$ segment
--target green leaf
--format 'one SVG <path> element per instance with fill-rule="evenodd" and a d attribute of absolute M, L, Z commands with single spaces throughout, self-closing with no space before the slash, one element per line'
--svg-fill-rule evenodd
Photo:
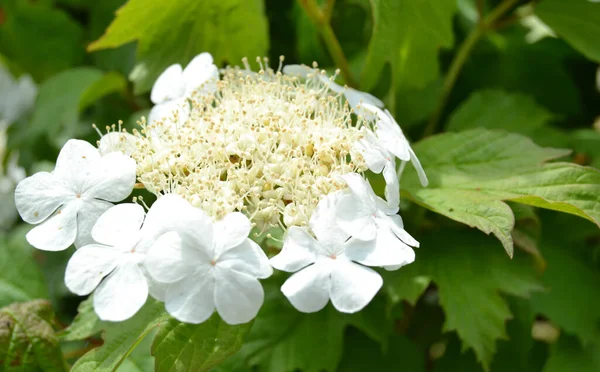
<path fill-rule="evenodd" d="M 117 369 L 116 372 L 145 372 L 154 370 L 155 360 L 151 353 L 151 347 L 154 337 L 154 332 L 152 332 L 143 339 Z"/>
<path fill-rule="evenodd" d="M 546 364 L 542 372 L 563 372 L 567 371 L 588 372 L 597 372 L 600 368 L 600 344 L 595 344 L 588 347 L 582 346 L 576 338 L 566 334 L 562 334 L 557 344 L 553 345 L 550 350 L 550 355 Z"/>
<path fill-rule="evenodd" d="M 225 359 L 240 349 L 252 323 L 232 326 L 224 322 L 216 313 L 210 319 L 198 325 L 182 323 L 172 318 L 162 326 L 155 338 L 152 347 L 152 353 L 156 359 L 155 370 L 160 372 L 189 371 L 207 371 L 219 364 Z"/>
<path fill-rule="evenodd" d="M 45 81 L 40 87 L 39 93 L 30 126 L 30 130 L 25 134 L 30 137 L 36 134 L 45 133 L 53 139 L 58 148 L 68 139 L 79 135 L 78 122 L 80 113 L 97 100 L 110 93 L 121 91 L 125 88 L 125 82 L 122 76 L 115 73 L 104 73 L 96 68 L 84 67 L 79 67 L 62 72 Z"/>
<path fill-rule="evenodd" d="M 343 357 L 338 372 L 356 372 L 369 371 L 386 372 L 399 371 L 424 372 L 426 359 L 422 350 L 408 338 L 402 335 L 395 335 L 390 338 L 390 347 L 386 352 L 382 351 L 380 345 L 352 328 L 348 328 L 345 336 L 344 351 Z"/>
<path fill-rule="evenodd" d="M 64 362 L 58 340 L 51 325 L 54 315 L 50 303 L 44 300 L 37 300 L 29 302 L 14 304 L 0 309 L 0 371 L 30 371 L 34 370 L 51 371 L 66 371 L 66 366 Z"/>
<path fill-rule="evenodd" d="M 537 129 L 544 127 L 549 121 L 555 118 L 553 114 L 543 107 L 537 104 L 535 100 L 529 96 L 519 93 L 509 93 L 499 90 L 482 90 L 474 93 L 455 110 L 451 116 L 447 125 L 447 131 L 458 131 L 477 128 L 498 129 L 503 129 L 508 131 L 530 135 Z"/>
<path fill-rule="evenodd" d="M 512 317 L 509 307 L 500 292 L 523 297 L 528 296 L 531 292 L 543 289 L 533 269 L 529 257 L 518 253 L 512 261 L 496 248 L 497 242 L 476 232 L 467 230 L 442 230 L 433 232 L 421 240 L 421 248 L 416 251 L 417 257 L 414 263 L 401 270 L 389 273 L 387 279 L 387 287 L 402 280 L 393 280 L 394 276 L 406 279 L 403 270 L 411 268 L 417 277 L 421 276 L 430 277 L 437 285 L 440 303 L 445 313 L 444 331 L 456 331 L 463 343 L 463 349 L 473 349 L 479 362 L 488 369 L 496 348 L 496 340 L 507 338 L 505 322 Z"/>
<path fill-rule="evenodd" d="M 270 286 L 264 289 L 267 297 L 242 348 L 219 368 L 220 371 L 247 370 L 251 367 L 256 366 L 262 371 L 285 372 L 300 370 L 304 372 L 319 372 L 323 370 L 332 371 L 336 370 L 341 358 L 343 346 L 343 336 L 346 323 L 344 317 L 330 306 L 316 313 L 306 314 L 299 312 L 291 306 L 281 293 L 278 287 Z"/>
<path fill-rule="evenodd" d="M 9 0 L 1 4 L 4 22 L 0 22 L 0 51 L 22 67 L 38 81 L 42 80 L 62 70 L 79 63 L 83 60 L 84 52 L 82 41 L 83 32 L 80 25 L 69 17 L 65 12 L 37 2 Z"/>
<path fill-rule="evenodd" d="M 404 180 L 405 194 L 416 202 L 436 212 L 485 232 L 494 234 L 501 242 L 509 255 L 513 252 L 512 230 L 514 225 L 514 215 L 504 200 L 575 214 L 600 225 L 600 172 L 592 168 L 566 163 L 543 163 L 546 161 L 566 155 L 569 151 L 539 147 L 523 136 L 501 132 L 478 129 L 459 133 L 448 133 L 428 138 L 413 146 L 430 179 L 430 187 L 420 188 L 414 169 L 409 169 Z"/>
<path fill-rule="evenodd" d="M 569 227 L 569 219 L 564 222 L 543 225 L 545 233 L 540 247 L 548 265 L 542 279 L 545 285 L 550 289 L 546 292 L 535 294 L 532 298 L 532 304 L 537 313 L 542 314 L 567 332 L 577 335 L 585 345 L 595 342 L 600 344 L 600 286 L 600 273 L 589 266 L 586 258 L 577 253 L 590 250 L 584 242 L 572 242 L 562 236 L 572 234 L 580 240 L 585 240 L 585 236 Z M 565 235 L 565 228 L 568 228 L 569 233 Z"/>
<path fill-rule="evenodd" d="M 0 236 L 0 307 L 8 305 L 14 302 L 21 302 L 31 300 L 38 298 L 47 298 L 49 297 L 43 274 L 33 257 L 34 249 L 27 244 L 23 235 L 17 233 L 18 239 L 10 239 Z"/>
<path fill-rule="evenodd" d="M 59 334 L 60 339 L 64 341 L 69 341 L 82 340 L 97 335 L 105 328 L 108 323 L 105 323 L 99 319 L 93 308 L 93 297 L 91 296 L 81 302 L 78 308 L 78 313 L 70 325 Z"/>
<path fill-rule="evenodd" d="M 118 10 L 116 18 L 101 38 L 88 46 L 88 50 L 93 51 L 116 47 L 137 40 L 137 64 L 130 76 L 135 85 L 135 93 L 142 93 L 148 91 L 159 74 L 168 66 L 175 63 L 186 64 L 196 55 L 206 51 L 212 54 L 217 64 L 224 62 L 237 64 L 244 56 L 251 60 L 258 56 L 266 55 L 268 47 L 268 38 L 267 23 L 264 13 L 263 0 L 175 0 L 167 2 L 160 0 L 129 0 L 127 4 Z"/>
<path fill-rule="evenodd" d="M 538 17 L 576 49 L 593 61 L 600 62 L 600 46 L 597 41 L 600 40 L 600 4 L 593 3 L 588 0 L 572 0 L 568 1 L 560 0 L 545 0 L 536 6 L 535 12 Z"/>
<path fill-rule="evenodd" d="M 107 323 L 103 335 L 104 343 L 103 345 L 88 352 L 75 363 L 71 371 L 76 372 L 80 372 L 93 371 L 97 372 L 104 371 L 112 371 L 118 367 L 130 354 L 135 347 L 153 330 L 167 320 L 163 304 L 150 299 L 138 313 L 131 318 L 122 322 L 112 323 Z"/>
<path fill-rule="evenodd" d="M 439 75 L 438 51 L 440 47 L 451 47 L 454 42 L 452 27 L 452 19 L 456 9 L 456 0 L 425 0 L 416 2 L 411 0 L 371 0 L 374 22 L 372 38 L 369 45 L 361 82 L 365 90 L 372 88 L 376 83 L 385 64 L 389 63 L 391 67 L 391 82 L 397 86 L 422 88 L 428 83 L 436 79 Z"/>

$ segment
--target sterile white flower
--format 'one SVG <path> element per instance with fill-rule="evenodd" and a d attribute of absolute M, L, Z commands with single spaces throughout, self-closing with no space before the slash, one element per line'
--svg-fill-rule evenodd
<path fill-rule="evenodd" d="M 135 161 L 127 156 L 117 152 L 101 156 L 96 148 L 87 142 L 79 140 L 69 140 L 61 150 L 53 173 L 39 172 L 25 179 L 18 184 L 15 191 L 15 201 L 19 213 L 25 222 L 40 225 L 32 229 L 27 235 L 28 242 L 38 249 L 54 251 L 67 249 L 73 242 L 77 248 L 92 242 L 90 234 L 92 227 L 100 215 L 113 205 L 109 202 L 121 201 L 131 193 L 136 179 Z"/>
<path fill-rule="evenodd" d="M 419 243 L 402 228 L 402 224 L 397 222 L 394 217 L 399 210 L 398 206 L 391 206 L 375 194 L 367 180 L 355 173 L 351 173 L 340 176 L 345 180 L 351 192 L 342 197 L 339 202 L 336 209 L 336 216 L 337 222 L 341 229 L 356 238 L 365 241 L 371 241 L 377 239 L 380 231 L 389 229 L 403 242 L 407 245 L 411 246 L 418 247 Z"/>
<path fill-rule="evenodd" d="M 239 324 L 248 322 L 255 317 L 264 299 L 263 289 L 258 279 L 268 278 L 272 273 L 272 269 L 265 254 L 259 246 L 248 238 L 251 228 L 249 219 L 239 212 L 228 213 L 222 220 L 214 222 L 202 211 L 180 198 L 179 203 L 173 203 L 171 208 L 176 208 L 179 214 L 176 229 L 160 236 L 154 246 L 150 248 L 146 263 L 147 270 L 155 280 L 162 283 L 168 283 L 164 299 L 167 312 L 180 321 L 197 324 L 206 321 L 215 310 L 227 324 Z"/>
<path fill-rule="evenodd" d="M 0 64 L 0 131 L 4 130 L 11 124 L 16 121 L 28 112 L 33 107 L 37 93 L 37 88 L 30 75 L 23 75 L 17 80 L 13 79 L 9 71 Z"/>
<path fill-rule="evenodd" d="M 379 107 L 383 107 L 384 103 L 376 97 L 366 92 L 363 92 L 347 86 L 341 86 L 334 81 L 337 74 L 330 78 L 315 68 L 311 68 L 305 65 L 286 65 L 283 69 L 284 73 L 292 76 L 296 76 L 304 78 L 315 78 L 328 88 L 334 92 L 343 94 L 352 108 L 357 109 L 361 103 L 368 103 Z"/>
<path fill-rule="evenodd" d="M 406 162 L 410 160 L 416 171 L 420 181 L 425 188 L 428 184 L 428 180 L 421 164 L 402 131 L 400 127 L 388 110 L 382 110 L 376 106 L 365 102 L 362 106 L 365 110 L 374 113 L 378 119 L 376 122 L 376 135 L 382 148 L 383 148 L 389 153 L 394 155 L 399 159 Z"/>
<path fill-rule="evenodd" d="M 304 229 L 294 226 L 288 229 L 281 252 L 270 260 L 272 266 L 277 269 L 289 272 L 296 272 L 282 285 L 281 290 L 295 308 L 303 312 L 315 312 L 324 308 L 329 300 L 338 311 L 352 313 L 359 311 L 369 303 L 382 286 L 382 278 L 376 271 L 352 261 L 362 262 L 367 255 L 361 252 L 361 242 L 350 238 L 349 234 L 340 229 L 336 224 L 335 218 L 336 206 L 344 196 L 344 192 L 334 192 L 321 200 L 311 218 L 310 227 L 317 239 Z"/>
<path fill-rule="evenodd" d="M 177 110 L 180 121 L 185 121 L 189 113 L 189 107 L 186 101 L 194 92 L 204 93 L 213 93 L 216 89 L 216 85 L 219 75 L 217 66 L 213 64 L 213 57 L 208 53 L 202 53 L 196 56 L 183 70 L 181 64 L 175 64 L 168 67 L 157 79 L 151 92 L 151 100 L 156 106 L 153 107 L 149 115 L 149 122 L 162 119 L 169 116 Z"/>
<path fill-rule="evenodd" d="M 6 136 L 4 131 L 0 130 L 0 205 L 2 206 L 0 209 L 0 230 L 5 230 L 10 228 L 18 215 L 15 204 L 14 197 L 14 191 L 17 184 L 26 177 L 24 169 L 17 164 L 18 156 L 13 153 L 8 159 L 6 169 L 4 169 L 3 164 L 6 154 Z"/>

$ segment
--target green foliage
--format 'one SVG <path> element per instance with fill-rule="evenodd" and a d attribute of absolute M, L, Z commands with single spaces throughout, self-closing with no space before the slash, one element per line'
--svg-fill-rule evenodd
<path fill-rule="evenodd" d="M 107 323 L 103 328 L 103 345 L 90 351 L 78 360 L 73 366 L 72 372 L 98 371 L 112 371 L 120 365 L 132 352 L 137 345 L 154 329 L 167 320 L 164 310 L 163 304 L 150 299 L 139 312 L 133 317 L 125 321 L 117 323 Z M 92 311 L 88 306 L 83 310 Z"/>
<path fill-rule="evenodd" d="M 368 89 L 375 85 L 385 64 L 389 63 L 391 67 L 391 80 L 393 85 L 398 85 L 402 87 L 416 87 L 421 88 L 439 76 L 439 64 L 436 56 L 440 47 L 452 47 L 454 40 L 452 29 L 452 19 L 457 3 L 453 0 L 438 1 L 432 0 L 416 2 L 408 0 L 372 0 L 374 21 L 373 34 L 368 50 L 362 77 L 362 85 Z"/>
<path fill-rule="evenodd" d="M 568 2 L 560 0 L 545 0 L 536 7 L 536 14 L 557 33 L 578 50 L 590 59 L 600 63 L 600 47 L 597 41 L 600 37 L 600 30 L 597 25 L 600 24 L 600 5 L 587 0 L 572 0 Z"/>
<path fill-rule="evenodd" d="M 22 302 L 40 298 L 48 298 L 48 292 L 43 275 L 33 256 L 33 249 L 25 242 L 23 234 L 16 234 L 12 237 L 0 236 L 0 307 L 6 306 L 15 302 Z"/>
<path fill-rule="evenodd" d="M 67 371 L 66 366 L 64 362 L 57 338 L 51 324 L 54 318 L 54 314 L 50 303 L 44 300 L 35 300 L 30 302 L 16 303 L 0 309 L 0 364 L 2 371 L 30 371 L 37 368 L 43 371 L 53 372 Z"/>
<path fill-rule="evenodd" d="M 581 167 L 570 163 L 549 163 L 544 165 L 545 161 L 565 156 L 569 151 L 539 147 L 525 137 L 514 134 L 477 129 L 456 134 L 449 133 L 431 137 L 415 145 L 414 149 L 428 173 L 430 181 L 429 188 L 421 188 L 414 172 L 407 174 L 406 194 L 418 203 L 436 212 L 485 232 L 494 234 L 502 243 L 508 254 L 512 256 L 513 244 L 511 235 L 514 225 L 514 214 L 503 199 L 574 214 L 600 224 L 599 206 L 600 202 L 600 172 L 592 168 Z"/>
<path fill-rule="evenodd" d="M 217 1 L 176 0 L 169 2 L 158 0 L 131 0 L 117 12 L 117 17 L 107 30 L 106 34 L 87 48 L 91 51 L 115 47 L 137 40 L 137 63 L 131 77 L 136 85 L 135 92 L 140 93 L 148 91 L 159 74 L 168 66 L 175 63 L 186 64 L 196 55 L 205 51 L 211 52 L 217 63 L 226 62 L 237 65 L 244 56 L 251 58 L 265 55 L 268 47 L 267 25 L 261 0 L 233 0 Z"/>
<path fill-rule="evenodd" d="M 385 280 L 382 289 L 366 308 L 355 314 L 340 314 L 330 305 L 315 314 L 298 313 L 282 295 L 279 288 L 288 274 L 278 273 L 263 282 L 266 300 L 254 322 L 235 326 L 225 324 L 217 314 L 200 325 L 182 324 L 166 314 L 163 304 L 150 299 L 135 317 L 119 323 L 101 321 L 93 310 L 93 296 L 83 300 L 69 293 L 64 284 L 64 268 L 72 252 L 36 252 L 23 238 L 28 226 L 20 223 L 0 238 L 0 371 L 208 371 L 366 371 L 583 371 L 600 371 L 600 131 L 597 72 L 600 61 L 600 4 L 586 0 L 418 0 L 0 0 L 0 64 L 17 77 L 28 73 L 35 81 L 39 90 L 33 109 L 7 128 L 7 158 L 0 158 L 1 170 L 7 170 L 9 156 L 18 155 L 29 176 L 40 169 L 51 171 L 59 149 L 68 138 L 98 139 L 90 124 L 103 128 L 121 119 L 130 132 L 152 107 L 148 92 L 161 72 L 172 63 L 184 66 L 197 54 L 210 51 L 219 67 L 238 65 L 243 57 L 269 56 L 273 68 L 282 53 L 288 63 L 317 63 L 330 74 L 338 67 L 332 61 L 348 61 L 339 78 L 384 100 L 411 142 L 431 182 L 423 189 L 409 164 L 401 178 L 401 214 L 407 229 L 421 244 L 415 262 L 396 271 L 377 269 Z M 558 35 L 530 44 L 517 8 L 524 5 Z M 282 249 L 285 230 L 258 231 L 252 236 L 271 257 Z M 0 196 L 11 197 L 13 190 L 0 171 Z M 434 112 L 445 125 L 427 126 Z M 541 326 L 550 328 L 550 336 L 535 331 Z"/>
<path fill-rule="evenodd" d="M 251 327 L 251 323 L 235 326 L 227 325 L 216 313 L 208 320 L 200 325 L 185 324 L 171 318 L 159 329 L 152 346 L 152 353 L 157 359 L 155 370 L 160 372 L 187 371 L 207 371 L 237 351 L 242 346 L 245 337 Z"/>

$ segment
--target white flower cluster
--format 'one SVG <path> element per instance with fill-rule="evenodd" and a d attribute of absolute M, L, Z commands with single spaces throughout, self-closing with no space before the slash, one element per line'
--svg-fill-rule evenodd
<path fill-rule="evenodd" d="M 61 151 L 53 173 L 38 173 L 20 182 L 14 196 L 22 219 L 37 226 L 26 237 L 35 248 L 60 251 L 74 244 L 77 249 L 68 263 L 65 278 L 66 286 L 79 296 L 94 293 L 94 307 L 101 320 L 120 321 L 133 316 L 143 305 L 149 295 L 165 303 L 166 311 L 181 322 L 202 323 L 216 311 L 228 324 L 246 323 L 256 316 L 265 296 L 259 280 L 272 276 L 272 268 L 294 273 L 280 289 L 296 309 L 314 313 L 330 302 L 341 312 L 353 313 L 366 307 L 382 285 L 382 277 L 369 266 L 395 270 L 415 260 L 414 248 L 420 244 L 406 232 L 399 214 L 399 173 L 405 162 L 412 161 L 424 186 L 428 180 L 401 129 L 376 97 L 337 84 L 319 69 L 293 65 L 273 70 L 260 60 L 260 72 L 253 72 L 244 60 L 245 69 L 228 68 L 219 72 L 208 53 L 200 54 L 184 69 L 179 65 L 168 67 L 155 84 L 150 97 L 155 104 L 148 123 L 141 121 L 142 129 L 131 134 L 115 130 L 102 137 L 97 148 L 80 140 L 69 140 Z M 282 252 L 269 259 L 260 246 L 251 239 L 258 230 L 262 235 L 274 227 L 285 229 Z M 137 180 L 158 198 L 147 211 L 137 203 L 111 204 L 127 198 Z M 386 183 L 385 200 L 376 195 L 363 172 L 382 173 Z"/>

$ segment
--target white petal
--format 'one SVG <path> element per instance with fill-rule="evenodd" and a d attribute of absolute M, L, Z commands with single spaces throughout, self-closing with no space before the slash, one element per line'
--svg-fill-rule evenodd
<path fill-rule="evenodd" d="M 111 274 L 105 278 L 94 293 L 94 308 L 100 319 L 107 321 L 121 321 L 131 317 L 143 306 L 147 299 L 148 295 L 148 285 L 145 277 L 141 269 L 137 263 L 133 262 L 128 263 L 117 266 Z"/>
<path fill-rule="evenodd" d="M 309 224 L 311 229 L 321 244 L 326 245 L 333 245 L 345 242 L 350 236 L 349 234 L 340 228 L 337 222 L 336 215 L 337 206 L 339 202 L 345 195 L 343 191 L 339 191 L 328 194 L 320 200 L 310 219 Z"/>
<path fill-rule="evenodd" d="M 345 254 L 351 260 L 367 266 L 377 266 L 404 265 L 413 262 L 415 258 L 415 254 L 412 248 L 411 248 L 398 239 L 396 235 L 388 228 L 383 227 L 379 229 L 375 240 L 366 242 L 358 240 L 352 240 L 345 244 Z"/>
<path fill-rule="evenodd" d="M 214 223 L 214 234 L 216 246 L 216 254 L 219 255 L 232 248 L 238 246 L 247 239 L 251 229 L 251 224 L 248 218 L 240 212 L 233 212 L 228 214 L 222 219 Z"/>
<path fill-rule="evenodd" d="M 92 233 L 93 227 L 103 213 L 113 206 L 113 204 L 102 200 L 93 199 L 87 201 L 84 203 L 80 201 L 80 207 L 77 216 L 77 236 L 75 240 L 75 247 L 77 248 L 94 243 L 94 239 L 92 237 Z"/>
<path fill-rule="evenodd" d="M 385 193 L 386 200 L 388 205 L 393 208 L 398 208 L 400 201 L 400 185 L 398 176 L 396 172 L 395 166 L 392 162 L 388 162 L 385 167 L 383 172 L 384 178 L 386 182 Z"/>
<path fill-rule="evenodd" d="M 241 244 L 227 251 L 219 257 L 218 264 L 219 267 L 226 268 L 248 274 L 261 279 L 264 279 L 272 275 L 273 271 L 268 258 L 258 244 L 249 239 L 245 239 L 245 241 Z"/>
<path fill-rule="evenodd" d="M 169 285 L 165 298 L 165 306 L 168 313 L 178 320 L 186 323 L 197 324 L 201 323 L 210 318 L 215 308 L 214 298 L 215 290 L 215 280 L 212 274 L 205 273 L 204 275 L 199 275 L 187 277 L 180 281 Z"/>
<path fill-rule="evenodd" d="M 416 155 L 410 146 L 409 145 L 408 150 L 410 154 L 410 160 L 416 171 L 419 179 L 423 187 L 427 187 L 428 185 L 428 179 L 420 162 Z"/>
<path fill-rule="evenodd" d="M 139 231 L 145 216 L 143 207 L 134 203 L 126 203 L 111 207 L 99 217 L 92 230 L 92 236 L 95 241 L 102 244 L 114 246 L 126 246 L 129 244 L 135 244 L 139 237 Z"/>
<path fill-rule="evenodd" d="M 316 263 L 294 274 L 282 285 L 281 290 L 295 308 L 302 312 L 309 313 L 316 312 L 324 308 L 329 300 L 329 295 L 331 282 L 330 277 L 330 268 L 322 263 Z"/>
<path fill-rule="evenodd" d="M 346 313 L 353 313 L 361 310 L 369 303 L 381 287 L 383 283 L 381 276 L 372 269 L 347 261 L 340 260 L 334 268 L 331 274 L 331 287 L 330 292 L 332 304 L 338 311 Z"/>
<path fill-rule="evenodd" d="M 185 97 L 182 97 L 154 106 L 149 113 L 148 123 L 151 124 L 157 121 L 162 120 L 165 124 L 169 123 L 176 127 L 183 125 L 188 118 L 190 113 L 189 103 Z M 164 134 L 160 131 L 160 127 L 152 127 L 150 130 L 151 137 L 155 138 L 159 138 Z"/>
<path fill-rule="evenodd" d="M 232 325 L 246 323 L 253 319 L 257 314 L 264 301 L 264 291 L 259 281 L 255 278 L 247 274 L 231 270 L 223 269 L 217 266 L 215 272 L 215 303 L 218 313 L 225 322 Z"/>
<path fill-rule="evenodd" d="M 316 261 L 318 249 L 316 240 L 306 231 L 296 226 L 293 226 L 288 229 L 281 252 L 270 259 L 270 264 L 276 269 L 289 272 L 294 272 Z"/>
<path fill-rule="evenodd" d="M 136 161 L 120 152 L 113 152 L 102 157 L 99 161 L 94 164 L 94 168 L 85 181 L 85 189 L 81 190 L 84 192 L 82 197 L 87 198 L 95 198 L 113 202 L 117 202 L 122 200 L 129 196 L 133 189 L 136 178 Z"/>
<path fill-rule="evenodd" d="M 128 133 L 124 132 L 112 132 L 106 134 L 102 136 L 99 142 L 98 149 L 101 155 L 105 155 L 112 152 L 121 152 L 126 155 L 131 155 L 136 149 L 136 137 Z"/>
<path fill-rule="evenodd" d="M 389 216 L 386 223 L 394 234 L 402 241 L 406 244 L 413 247 L 419 247 L 420 243 L 415 239 L 403 228 L 403 224 L 400 217 L 401 216 Z M 398 223 L 398 219 L 400 219 L 400 223 Z"/>
<path fill-rule="evenodd" d="M 374 212 L 376 208 L 375 203 L 375 194 L 369 182 L 360 175 L 356 173 L 348 173 L 341 176 L 347 184 L 350 190 L 360 203 L 365 205 L 361 208 Z"/>
<path fill-rule="evenodd" d="M 156 104 L 163 103 L 180 97 L 184 94 L 185 84 L 182 74 L 182 67 L 178 64 L 173 64 L 163 71 L 163 72 L 157 79 L 151 91 L 151 101 Z"/>
<path fill-rule="evenodd" d="M 145 260 L 145 266 L 152 278 L 163 283 L 172 283 L 180 280 L 186 276 L 191 276 L 195 270 L 194 266 L 198 261 L 196 250 L 184 249 L 181 237 L 177 232 L 171 231 L 160 236 L 149 250 Z M 206 267 L 208 270 L 208 262 Z"/>
<path fill-rule="evenodd" d="M 144 251 L 150 248 L 154 243 L 158 237 L 168 231 L 176 231 L 182 234 L 186 234 L 186 239 L 193 235 L 202 239 L 204 248 L 212 248 L 213 244 L 213 225 L 211 219 L 201 210 L 194 207 L 181 197 L 174 194 L 168 194 L 155 201 L 148 212 L 142 228 L 142 240 L 138 245 L 138 250 Z"/>
<path fill-rule="evenodd" d="M 380 108 L 384 106 L 384 104 L 381 100 L 374 96 L 366 92 L 359 91 L 350 87 L 346 87 L 344 93 L 345 97 L 352 108 L 355 108 L 366 103 L 373 105 Z"/>
<path fill-rule="evenodd" d="M 378 138 L 386 149 L 388 151 L 400 159 L 406 161 L 410 160 L 409 144 L 400 127 L 388 111 L 385 110 L 386 117 L 377 122 L 377 129 L 376 133 Z"/>
<path fill-rule="evenodd" d="M 219 78 L 219 74 L 217 66 L 213 64 L 213 59 L 210 53 L 205 52 L 195 57 L 186 67 L 183 72 L 183 80 L 185 84 L 185 90 L 184 94 L 188 95 L 195 91 L 200 89 L 201 92 L 213 92 L 216 88 L 216 82 Z"/>
<path fill-rule="evenodd" d="M 54 251 L 58 251 L 66 249 L 74 243 L 77 233 L 77 208 L 76 203 L 70 202 L 56 211 L 53 216 L 38 226 L 32 229 L 26 236 L 27 241 L 33 246 L 41 250 Z"/>
<path fill-rule="evenodd" d="M 90 294 L 98 285 L 104 277 L 108 275 L 116 266 L 116 259 L 121 253 L 112 247 L 95 244 L 87 245 L 77 250 L 69 260 L 66 268 L 65 277 L 65 284 L 70 291 L 78 295 L 82 296 Z"/>
<path fill-rule="evenodd" d="M 377 229 L 374 219 L 370 210 L 365 209 L 363 204 L 358 199 L 352 195 L 345 195 L 340 201 L 336 210 L 336 216 L 338 224 L 344 231 L 353 236 L 362 240 L 371 240 L 375 238 Z"/>
<path fill-rule="evenodd" d="M 74 198 L 75 194 L 65 183 L 50 173 L 44 172 L 39 172 L 25 179 L 18 184 L 15 190 L 15 203 L 18 211 L 24 221 L 34 225 L 46 219 L 62 205 L 70 199 Z"/>
<path fill-rule="evenodd" d="M 96 168 L 96 163 L 100 158 L 100 154 L 96 148 L 86 141 L 71 139 L 64 145 L 59 154 L 56 162 L 56 166 L 53 174 L 60 179 L 65 181 L 76 193 L 81 193 L 89 187 L 85 185 L 90 175 Z"/>
<path fill-rule="evenodd" d="M 305 78 L 310 74 L 315 72 L 315 70 L 305 65 L 291 64 L 292 65 L 287 65 L 283 67 L 283 73 L 287 75 L 301 77 L 301 78 Z"/>

